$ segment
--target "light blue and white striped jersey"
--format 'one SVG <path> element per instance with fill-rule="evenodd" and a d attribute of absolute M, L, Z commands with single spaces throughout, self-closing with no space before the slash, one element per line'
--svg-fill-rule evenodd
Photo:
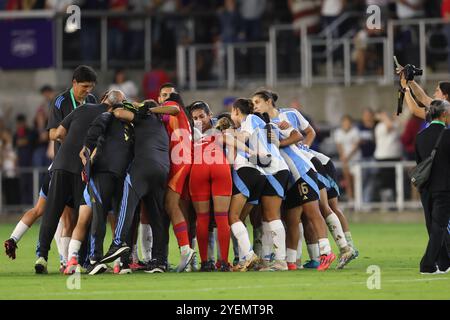
<path fill-rule="evenodd" d="M 267 154 L 271 154 L 271 162 L 269 167 L 262 168 L 254 164 L 250 163 L 248 154 L 238 149 L 234 167 L 236 171 L 242 167 L 251 167 L 256 169 L 266 175 L 273 175 L 278 172 L 284 170 L 289 170 L 287 165 L 280 153 L 278 147 L 272 143 L 268 143 L 267 138 L 267 134 L 265 129 L 266 123 L 258 116 L 250 114 L 243 121 L 239 130 L 241 132 L 245 132 L 250 135 L 248 142 L 248 147 L 262 155 Z"/>
<path fill-rule="evenodd" d="M 310 170 L 316 171 L 315 167 L 307 156 L 307 154 L 303 151 L 296 145 L 293 144 L 288 146 L 280 148 L 280 152 L 282 156 L 286 162 L 290 171 L 289 188 L 302 177 L 311 187 L 316 188 L 317 194 L 319 191 L 317 185 L 307 174 Z M 278 135 L 278 139 L 284 139 L 289 137 L 294 128 L 292 127 L 285 130 L 279 129 L 277 125 L 275 131 Z M 271 118 L 272 122 L 276 125 L 282 121 L 286 121 L 290 123 L 282 114 L 277 118 Z"/>
<path fill-rule="evenodd" d="M 279 110 L 280 114 L 283 114 L 287 119 L 286 121 L 290 123 L 294 128 L 300 131 L 303 131 L 310 126 L 309 122 L 307 121 L 299 111 L 293 108 L 282 108 L 280 109 Z"/>

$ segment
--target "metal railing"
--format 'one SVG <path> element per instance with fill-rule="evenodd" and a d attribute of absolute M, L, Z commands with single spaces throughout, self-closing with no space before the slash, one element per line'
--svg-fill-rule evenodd
<path fill-rule="evenodd" d="M 405 193 L 410 184 L 406 182 L 407 170 L 415 166 L 415 162 L 410 161 L 388 162 L 375 162 L 358 162 L 352 163 L 352 167 L 354 174 L 354 199 L 351 201 L 340 201 L 340 205 L 348 209 L 359 211 L 379 210 L 388 209 L 400 211 L 407 209 L 417 209 L 421 208 L 421 203 L 417 200 L 406 199 Z M 364 187 L 370 182 L 375 183 L 378 178 L 373 171 L 368 179 L 363 170 L 379 170 L 385 168 L 393 168 L 396 174 L 391 178 L 395 180 L 395 190 L 396 198 L 391 201 L 376 201 L 364 202 Z M 39 176 L 47 172 L 47 168 L 18 168 L 16 171 L 16 177 L 26 173 L 32 174 L 33 198 L 33 204 L 24 204 L 12 206 L 5 204 L 3 193 L 3 184 L 0 182 L 0 214 L 11 211 L 23 211 L 33 206 L 38 200 L 40 187 Z M 342 167 L 341 163 L 335 162 L 336 167 L 339 172 Z M 4 174 L 0 170 L 0 181 L 3 180 Z"/>
<path fill-rule="evenodd" d="M 4 191 L 4 177 L 6 177 L 5 173 L 0 170 L 0 215 L 6 212 L 17 211 L 23 211 L 32 207 L 38 201 L 40 188 L 41 188 L 40 177 L 48 171 L 48 168 L 44 167 L 37 168 L 30 167 L 26 168 L 18 168 L 14 169 L 14 175 L 10 178 L 19 179 L 25 174 L 31 174 L 32 192 L 32 199 L 33 203 L 22 203 L 13 205 L 5 203 Z M 29 182 L 29 176 L 26 180 L 26 182 Z M 20 189 L 16 191 L 20 193 Z"/>
<path fill-rule="evenodd" d="M 407 172 L 417 164 L 413 161 L 383 162 L 371 161 L 373 162 L 355 162 L 351 164 L 353 174 L 354 182 L 353 186 L 354 190 L 354 199 L 349 201 L 340 201 L 341 205 L 346 208 L 352 209 L 356 211 L 385 210 L 391 210 L 402 211 L 406 209 L 421 209 L 421 204 L 419 199 L 406 199 L 405 193 L 409 190 L 412 194 L 415 192 L 408 179 Z M 395 169 L 395 174 L 390 182 L 395 182 L 395 189 L 392 190 L 392 197 L 395 193 L 395 198 L 390 201 L 365 201 L 363 196 L 365 187 L 370 183 L 376 184 L 380 178 L 377 174 L 381 169 Z M 381 197 L 380 190 L 375 189 L 371 196 Z M 336 168 L 340 171 L 342 167 L 341 163 L 336 162 Z M 364 170 L 370 170 L 368 179 L 364 174 Z M 411 188 L 407 191 L 406 188 Z"/>

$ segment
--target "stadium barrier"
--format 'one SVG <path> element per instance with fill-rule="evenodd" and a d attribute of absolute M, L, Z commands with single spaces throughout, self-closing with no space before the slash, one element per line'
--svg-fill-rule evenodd
<path fill-rule="evenodd" d="M 419 199 L 409 199 L 406 195 L 411 187 L 408 178 L 408 171 L 415 166 L 415 162 L 411 161 L 385 162 L 374 162 L 356 162 L 351 164 L 352 171 L 354 174 L 354 201 L 348 201 L 341 200 L 340 204 L 343 208 L 353 210 L 356 212 L 373 211 L 381 210 L 386 211 L 399 211 L 420 209 L 421 205 Z M 370 183 L 376 183 L 379 179 L 379 175 L 377 170 L 384 168 L 390 168 L 395 170 L 395 177 L 391 177 L 395 180 L 395 197 L 389 200 L 383 199 L 382 190 L 379 192 L 375 190 L 374 195 L 382 200 L 376 201 L 365 201 L 364 196 L 364 188 Z M 15 171 L 15 177 L 19 177 L 23 174 L 32 174 L 32 180 L 33 203 L 36 203 L 39 196 L 40 184 L 40 177 L 47 172 L 47 168 L 17 168 Z M 15 212 L 21 212 L 33 206 L 33 204 L 24 204 L 11 206 L 5 203 L 4 190 L 3 182 L 0 186 L 0 214 Z M 337 162 L 335 164 L 339 172 L 342 168 L 341 163 Z M 0 182 L 6 174 L 0 171 Z M 371 170 L 369 175 L 367 175 L 367 170 Z M 343 190 L 341 187 L 341 194 Z"/>

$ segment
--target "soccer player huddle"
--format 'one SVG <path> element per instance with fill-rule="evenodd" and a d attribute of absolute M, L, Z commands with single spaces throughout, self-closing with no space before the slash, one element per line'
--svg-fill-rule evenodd
<path fill-rule="evenodd" d="M 130 102 L 120 90 L 106 91 L 98 104 L 91 92 L 98 80 L 95 71 L 87 66 L 79 66 L 73 73 L 72 87 L 57 96 L 51 106 L 48 128 L 50 138 L 55 144 L 55 158 L 46 175 L 35 207 L 26 212 L 5 244 L 6 254 L 15 260 L 18 242 L 36 220 L 42 217 L 36 252 L 35 272 L 39 274 L 46 273 L 51 240 L 55 238 L 60 258 L 60 272 L 68 275 L 81 270 L 91 275 L 103 273 L 111 266 L 114 273 L 123 274 L 141 270 L 148 273 L 160 273 L 169 271 L 168 253 L 170 224 L 172 224 L 180 252 L 180 259 L 175 271 L 282 271 L 312 268 L 322 271 L 327 270 L 336 258 L 328 239 L 328 230 L 340 251 L 336 268 L 341 269 L 358 256 L 347 221 L 338 204 L 339 189 L 337 184 L 335 167 L 329 157 L 309 148 L 315 137 L 314 130 L 300 112 L 294 109 L 277 107 L 278 94 L 263 88 L 248 98 L 240 98 L 235 101 L 230 112 L 214 117 L 207 102 L 198 100 L 186 106 L 174 85 L 165 83 L 160 89 L 158 101 Z M 108 222 L 111 226 L 113 240 L 105 254 L 103 248 Z M 302 265 L 302 244 L 305 239 L 310 260 Z M 245 223 L 248 217 L 253 227 L 252 240 Z M 229 261 L 230 241 L 233 245 L 234 261 Z M 199 269 L 196 251 L 197 245 L 201 261 Z M 214 256 L 214 247 L 217 242 L 217 261 Z M 139 242 L 142 258 L 138 253 Z"/>

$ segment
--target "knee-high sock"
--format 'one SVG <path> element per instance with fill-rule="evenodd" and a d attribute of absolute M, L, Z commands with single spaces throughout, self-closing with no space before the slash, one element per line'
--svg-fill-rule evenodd
<path fill-rule="evenodd" d="M 208 259 L 208 246 L 209 232 L 208 230 L 210 217 L 210 213 L 208 212 L 206 213 L 198 213 L 197 216 L 197 238 L 199 250 L 200 254 L 201 262 L 206 262 Z"/>
<path fill-rule="evenodd" d="M 279 219 L 269 222 L 269 226 L 271 233 L 273 241 L 273 248 L 275 256 L 275 260 L 281 261 L 285 261 L 286 259 L 286 232 L 283 224 L 281 220 Z"/>
<path fill-rule="evenodd" d="M 219 247 L 218 253 L 220 253 L 220 260 L 224 261 L 224 262 L 228 263 L 228 257 L 230 242 L 230 228 L 228 220 L 228 212 L 215 212 L 214 214 L 217 226 L 217 235 Z"/>
<path fill-rule="evenodd" d="M 270 227 L 268 222 L 263 221 L 262 224 L 261 248 L 261 258 L 267 261 L 271 260 L 271 256 L 273 251 L 273 245 L 274 245 Z"/>
<path fill-rule="evenodd" d="M 320 255 L 327 255 L 331 253 L 331 246 L 329 241 L 328 238 L 318 239 L 319 245 L 319 251 Z"/>
<path fill-rule="evenodd" d="M 182 250 L 186 247 L 189 247 L 189 239 L 187 229 L 187 223 L 184 221 L 173 226 L 173 229 L 177 239 L 178 245 Z"/>
<path fill-rule="evenodd" d="M 249 258 L 248 257 L 254 252 L 252 251 L 248 232 L 244 224 L 240 221 L 231 225 L 231 229 L 238 242 L 239 248 L 239 259 L 242 261 Z"/>
<path fill-rule="evenodd" d="M 68 257 L 70 260 L 73 256 L 74 257 L 78 259 L 78 253 L 80 249 L 82 242 L 74 239 L 71 239 L 69 245 L 68 253 Z"/>
<path fill-rule="evenodd" d="M 301 260 L 302 256 L 302 249 L 303 249 L 302 245 L 304 237 L 304 232 L 303 225 L 300 221 L 299 226 L 299 235 L 300 233 L 298 244 L 297 246 L 296 257 L 297 260 Z"/>
<path fill-rule="evenodd" d="M 11 238 L 17 243 L 18 243 L 21 238 L 30 227 L 21 221 L 20 220 L 17 224 L 10 237 Z M 55 236 L 55 240 L 58 241 L 56 238 L 56 233 Z"/>
<path fill-rule="evenodd" d="M 141 250 L 143 258 L 143 259 L 146 263 L 152 259 L 152 246 L 153 242 L 152 229 L 150 224 L 140 224 L 141 232 L 141 242 L 140 240 L 141 246 Z"/>
<path fill-rule="evenodd" d="M 215 233 L 215 227 L 212 231 L 208 231 L 208 249 L 207 256 L 208 256 L 207 260 L 209 261 L 213 261 L 215 260 L 215 256 L 214 256 L 216 244 Z"/>
<path fill-rule="evenodd" d="M 262 242 L 263 236 L 264 231 L 262 226 L 260 226 L 253 229 L 253 249 L 255 253 L 256 254 L 261 257 L 264 257 L 263 252 L 262 246 L 263 246 Z"/>
<path fill-rule="evenodd" d="M 61 240 L 62 231 L 64 227 L 64 223 L 63 223 L 62 219 L 60 219 L 55 233 L 54 238 L 57 248 L 61 263 L 64 263 L 64 252 Z"/>
<path fill-rule="evenodd" d="M 71 238 L 69 237 L 61 237 L 60 241 L 61 245 L 62 254 L 63 258 L 63 263 L 66 264 L 68 260 L 69 242 L 70 244 Z"/>
<path fill-rule="evenodd" d="M 334 239 L 339 248 L 342 249 L 348 246 L 348 244 L 340 222 L 336 214 L 334 212 L 327 217 L 326 218 L 326 222 L 329 229 L 329 230 L 333 236 Z"/>
<path fill-rule="evenodd" d="M 320 259 L 320 255 L 319 244 L 317 243 L 312 243 L 307 245 L 308 255 L 309 253 L 310 260 L 319 261 Z"/>

